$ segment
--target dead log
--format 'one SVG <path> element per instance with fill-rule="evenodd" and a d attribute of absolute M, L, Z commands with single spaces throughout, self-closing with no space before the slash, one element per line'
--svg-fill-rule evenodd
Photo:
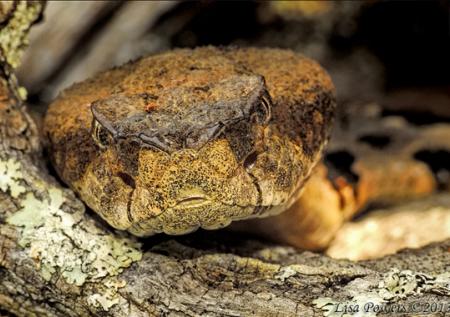
<path fill-rule="evenodd" d="M 178 238 L 160 237 L 139 241 L 128 235 L 113 231 L 94 215 L 86 211 L 83 204 L 68 190 L 59 185 L 46 169 L 35 124 L 28 115 L 23 102 L 24 94 L 17 84 L 11 71 L 25 42 L 24 36 L 43 8 L 42 2 L 22 2 L 2 4 L 0 10 L 1 30 L 0 75 L 0 313 L 21 316 L 292 316 L 315 316 L 333 311 L 337 317 L 345 307 L 373 310 L 375 306 L 401 310 L 398 316 L 408 316 L 414 308 L 417 312 L 432 309 L 428 304 L 437 303 L 441 309 L 449 309 L 450 283 L 449 269 L 450 257 L 450 240 L 418 250 L 409 250 L 377 260 L 356 263 L 342 260 L 334 260 L 322 255 L 267 243 L 223 232 L 202 232 Z"/>

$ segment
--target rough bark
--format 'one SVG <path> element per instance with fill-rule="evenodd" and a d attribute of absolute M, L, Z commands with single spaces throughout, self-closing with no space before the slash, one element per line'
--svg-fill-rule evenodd
<path fill-rule="evenodd" d="M 41 152 L 38 133 L 23 104 L 23 96 L 11 73 L 15 58 L 11 58 L 24 44 L 23 32 L 13 35 L 7 28 L 17 22 L 21 29 L 26 31 L 42 10 L 42 4 L 20 2 L 8 9 L 0 11 L 0 18 L 3 22 L 0 37 L 10 34 L 20 45 L 2 46 L 1 54 L 0 109 L 0 304 L 1 312 L 23 316 L 198 316 L 306 316 L 321 315 L 337 307 L 337 303 L 357 304 L 376 303 L 382 304 L 441 303 L 448 309 L 450 292 L 449 282 L 450 240 L 418 250 L 409 250 L 377 260 L 356 263 L 340 260 L 333 260 L 323 255 L 300 251 L 290 247 L 279 246 L 223 232 L 201 232 L 189 236 L 174 238 L 160 237 L 139 241 L 127 235 L 112 231 L 91 213 L 85 211 L 83 204 L 68 190 L 61 187 L 48 173 Z"/>

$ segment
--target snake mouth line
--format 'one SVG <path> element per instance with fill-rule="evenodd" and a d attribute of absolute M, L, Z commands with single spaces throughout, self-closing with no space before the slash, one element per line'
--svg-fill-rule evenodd
<path fill-rule="evenodd" d="M 205 197 L 201 196 L 193 196 L 191 197 L 187 197 L 178 201 L 175 207 L 189 207 L 191 208 L 196 207 L 200 207 L 206 205 L 210 203 L 210 200 Z"/>

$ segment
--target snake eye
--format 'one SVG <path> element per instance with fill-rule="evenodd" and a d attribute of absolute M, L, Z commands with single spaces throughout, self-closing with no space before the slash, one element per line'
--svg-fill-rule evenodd
<path fill-rule="evenodd" d="M 94 119 L 92 124 L 92 128 L 91 133 L 92 137 L 95 142 L 99 147 L 99 148 L 103 149 L 111 143 L 111 136 L 105 128 L 95 119 Z"/>
<path fill-rule="evenodd" d="M 267 93 L 262 97 L 261 106 L 263 107 L 265 116 L 264 117 L 264 124 L 267 124 L 271 118 L 272 114 L 272 102 L 270 97 Z"/>
<path fill-rule="evenodd" d="M 272 104 L 271 99 L 268 93 L 264 93 L 264 94 L 261 98 L 260 102 L 256 107 L 254 111 L 255 111 L 252 115 L 252 117 L 258 124 L 265 125 L 270 121 L 271 117 L 272 108 Z"/>

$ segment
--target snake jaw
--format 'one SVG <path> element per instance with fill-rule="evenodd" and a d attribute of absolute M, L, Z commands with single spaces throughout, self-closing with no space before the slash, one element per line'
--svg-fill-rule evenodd
<path fill-rule="evenodd" d="M 201 188 L 193 187 L 189 187 L 180 191 L 177 196 L 176 201 L 174 208 L 181 208 L 179 207 L 187 208 L 191 208 L 203 206 L 208 204 L 212 200 L 208 196 Z"/>
<path fill-rule="evenodd" d="M 176 206 L 174 207 L 190 208 L 194 208 L 202 206 L 207 205 L 209 204 L 209 200 L 204 197 L 191 196 L 193 197 L 188 197 L 178 201 Z"/>

